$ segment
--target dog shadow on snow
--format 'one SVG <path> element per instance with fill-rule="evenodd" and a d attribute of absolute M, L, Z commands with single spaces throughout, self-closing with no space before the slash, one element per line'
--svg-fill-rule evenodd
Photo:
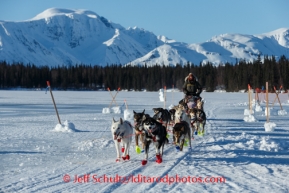
<path fill-rule="evenodd" d="M 234 150 L 230 151 L 227 151 L 227 153 L 234 153 L 238 155 L 235 157 L 230 158 L 226 157 L 214 157 L 216 158 L 210 157 L 208 158 L 204 157 L 200 158 L 194 157 L 193 160 L 199 163 L 205 164 L 206 162 L 211 163 L 213 162 L 211 161 L 221 162 L 225 162 L 229 164 L 240 164 L 247 165 L 251 163 L 255 163 L 260 165 L 273 164 L 285 165 L 289 165 L 288 159 L 289 153 L 283 152 L 284 153 L 276 152 L 270 152 L 251 150 Z M 200 154 L 212 153 L 210 152 L 202 152 L 202 151 L 198 153 L 202 153 Z M 287 156 L 285 157 L 275 157 L 280 155 L 283 156 Z M 260 156 L 258 155 L 263 156 L 265 157 L 257 157 L 255 156 Z"/>
<path fill-rule="evenodd" d="M 271 138 L 278 143 L 281 148 L 279 148 L 278 151 L 271 150 L 273 151 L 263 150 L 258 149 L 261 144 L 255 144 L 254 149 L 222 149 L 217 151 L 213 151 L 205 150 L 197 151 L 197 154 L 204 155 L 201 157 L 194 157 L 193 160 L 200 163 L 213 161 L 239 164 L 247 164 L 251 163 L 262 164 L 274 164 L 289 165 L 288 159 L 289 153 L 285 148 L 288 147 L 289 143 L 286 139 L 283 138 Z M 233 145 L 240 142 L 244 143 L 250 139 L 246 139 L 245 141 L 225 140 L 222 142 L 218 141 L 214 142 L 210 142 L 197 146 L 203 148 L 216 145 L 220 146 Z M 228 157 L 226 155 L 230 156 L 234 154 L 234 157 Z M 205 155 L 211 155 L 208 157 L 204 156 Z M 217 156 L 212 158 L 212 155 Z M 224 154 L 224 157 L 219 156 Z M 281 137 L 285 135 L 280 134 Z"/>
<path fill-rule="evenodd" d="M 0 155 L 3 154 L 42 154 L 45 152 L 40 152 L 36 151 L 38 152 L 34 151 L 0 151 Z"/>

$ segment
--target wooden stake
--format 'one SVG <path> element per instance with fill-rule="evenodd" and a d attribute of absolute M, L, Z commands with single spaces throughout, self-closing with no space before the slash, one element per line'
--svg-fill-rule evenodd
<path fill-rule="evenodd" d="M 269 110 L 268 107 L 269 109 L 268 104 L 268 82 L 266 82 L 266 104 L 267 118 L 267 123 L 269 123 Z"/>
<path fill-rule="evenodd" d="M 275 93 L 277 98 L 280 105 L 281 110 L 283 110 L 280 100 L 278 95 L 279 93 L 278 94 L 275 87 L 274 86 Z"/>
<path fill-rule="evenodd" d="M 47 81 L 47 84 L 51 95 L 54 106 L 56 113 L 59 123 L 60 125 L 61 123 L 60 118 L 58 112 L 54 98 L 52 92 L 50 85 L 50 83 L 51 82 Z"/>
<path fill-rule="evenodd" d="M 257 96 L 257 100 L 259 107 L 260 105 L 260 101 L 259 97 L 258 92 L 255 91 L 255 92 Z"/>
<path fill-rule="evenodd" d="M 252 110 L 251 99 L 251 89 L 249 84 L 248 83 L 248 88 L 249 102 L 249 106 L 250 114 L 252 114 Z"/>
<path fill-rule="evenodd" d="M 118 106 L 115 100 L 116 96 L 118 93 L 120 89 L 119 87 L 115 95 L 113 96 L 110 90 L 110 88 L 108 88 L 108 90 L 112 98 L 112 100 L 108 108 L 110 108 L 113 102 L 114 102 L 116 106 Z"/>

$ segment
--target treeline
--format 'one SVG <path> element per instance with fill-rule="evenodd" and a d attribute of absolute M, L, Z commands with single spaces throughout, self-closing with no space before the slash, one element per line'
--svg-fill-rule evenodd
<path fill-rule="evenodd" d="M 0 62 L 0 89 L 23 88 L 47 88 L 46 81 L 50 81 L 52 88 L 65 90 L 69 89 L 78 90 L 96 90 L 109 88 L 114 91 L 119 88 L 138 91 L 144 89 L 148 91 L 156 91 L 165 86 L 168 88 L 176 88 L 181 89 L 185 78 L 189 72 L 193 72 L 198 77 L 199 81 L 208 92 L 213 91 L 216 89 L 224 89 L 228 91 L 238 91 L 247 88 L 248 83 L 254 88 L 261 88 L 268 80 L 271 90 L 275 85 L 277 89 L 282 85 L 284 89 L 289 89 L 289 80 L 287 76 L 289 72 L 289 60 L 283 55 L 277 62 L 275 57 L 264 56 L 263 63 L 260 57 L 253 62 L 240 61 L 233 64 L 228 63 L 216 66 L 209 63 L 201 65 L 195 65 L 189 62 L 185 65 L 167 66 L 158 65 L 150 67 L 112 65 L 108 65 L 104 67 L 81 64 L 73 66 L 58 66 L 54 67 L 42 66 L 36 66 L 32 64 L 25 65 L 21 63 L 17 63 L 9 64 L 4 61 Z"/>

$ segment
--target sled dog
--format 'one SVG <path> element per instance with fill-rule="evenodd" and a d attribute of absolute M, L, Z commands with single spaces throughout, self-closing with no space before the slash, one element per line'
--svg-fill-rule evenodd
<path fill-rule="evenodd" d="M 129 154 L 129 150 L 132 140 L 133 130 L 132 125 L 127 121 L 123 121 L 120 117 L 120 120 L 119 121 L 115 121 L 113 117 L 111 128 L 111 130 L 117 153 L 117 157 L 116 162 L 120 161 L 120 148 L 122 148 L 121 150 L 123 154 L 122 157 L 123 160 L 129 160 L 130 158 Z"/>
<path fill-rule="evenodd" d="M 194 108 L 189 110 L 189 114 L 191 118 L 191 127 L 201 135 L 204 134 L 204 131 L 206 123 L 206 115 L 204 111 L 200 109 Z"/>
<path fill-rule="evenodd" d="M 168 126 L 172 120 L 172 117 L 170 111 L 166 110 L 168 109 L 158 108 L 153 108 L 154 114 L 153 118 L 164 125 L 166 128 L 167 130 L 168 128 Z"/>
<path fill-rule="evenodd" d="M 175 115 L 176 109 L 173 108 L 169 110 L 171 117 L 171 118 L 172 123 L 175 119 Z"/>
<path fill-rule="evenodd" d="M 189 142 L 190 147 L 191 149 L 191 133 L 189 125 L 186 121 L 183 121 L 176 123 L 173 128 L 173 135 L 174 143 L 178 146 L 179 146 L 181 152 L 183 149 L 183 148 L 185 140 L 186 138 Z"/>
<path fill-rule="evenodd" d="M 202 109 L 200 110 L 204 111 L 203 106 L 204 106 L 204 102 L 201 97 L 199 97 L 196 102 L 196 108 L 198 109 Z"/>
<path fill-rule="evenodd" d="M 135 113 L 137 112 L 133 111 L 134 114 L 133 119 L 134 117 L 134 121 L 135 137 L 135 141 L 137 149 L 139 146 L 139 138 L 140 136 L 140 140 L 142 143 L 142 149 L 144 149 L 144 145 L 142 141 L 143 141 L 143 136 L 141 132 L 142 128 L 142 122 L 143 116 L 150 116 L 146 114 L 145 115 L 145 110 L 142 111 L 144 112 L 139 113 Z"/>
<path fill-rule="evenodd" d="M 177 108 L 175 112 L 175 124 L 180 122 L 183 121 L 187 122 L 189 126 L 189 128 L 193 128 L 192 129 L 191 135 L 193 139 L 194 138 L 193 135 L 195 131 L 194 127 L 191 126 L 191 119 L 190 115 L 186 113 L 186 111 L 181 108 Z"/>
<path fill-rule="evenodd" d="M 149 147 L 152 142 L 155 146 L 156 154 L 156 161 L 157 163 L 161 163 L 162 161 L 163 151 L 165 143 L 168 143 L 167 134 L 166 128 L 160 123 L 151 117 L 146 117 L 144 116 L 142 121 L 143 127 L 142 133 L 143 137 L 143 141 L 145 148 L 145 158 L 146 159 L 142 160 L 142 165 L 146 165 L 148 160 L 148 157 Z"/>

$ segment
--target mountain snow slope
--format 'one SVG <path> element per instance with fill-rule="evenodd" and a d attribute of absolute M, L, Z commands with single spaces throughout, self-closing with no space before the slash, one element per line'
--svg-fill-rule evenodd
<path fill-rule="evenodd" d="M 198 44 L 188 44 L 170 39 L 162 35 L 158 36 L 146 30 L 135 27 L 126 29 L 120 25 L 116 24 L 97 14 L 91 11 L 85 10 L 74 10 L 68 9 L 50 8 L 41 13 L 29 20 L 18 22 L 4 21 L 0 21 L 0 60 L 5 61 L 10 63 L 14 62 L 31 63 L 39 66 L 46 65 L 50 66 L 83 64 L 100 65 L 104 66 L 108 64 L 152 65 L 159 64 L 169 65 L 184 64 L 191 62 L 195 64 L 210 62 L 216 64 L 228 62 L 234 63 L 238 60 L 244 60 L 253 61 L 259 55 L 264 55 L 280 57 L 282 54 L 289 58 L 289 28 L 281 28 L 271 32 L 258 35 L 230 34 L 224 34 L 214 37 L 206 42 Z"/>

